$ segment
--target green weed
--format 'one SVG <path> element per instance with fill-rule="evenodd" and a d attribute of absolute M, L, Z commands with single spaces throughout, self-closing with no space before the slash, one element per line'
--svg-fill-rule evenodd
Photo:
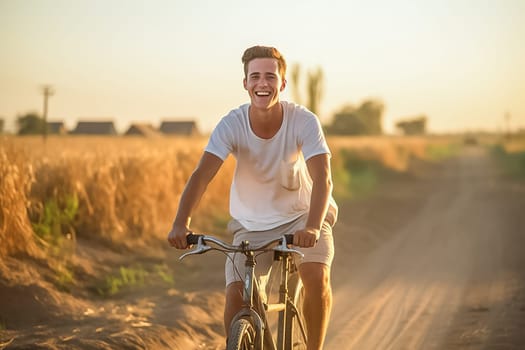
<path fill-rule="evenodd" d="M 382 164 L 380 160 L 372 158 L 368 159 L 363 154 L 347 149 L 342 149 L 338 155 L 343 159 L 340 163 L 340 168 L 335 170 L 334 182 L 342 180 L 342 183 L 336 185 L 334 189 L 334 196 L 341 198 L 339 196 L 352 198 L 365 196 L 373 192 L 382 179 L 396 172 Z"/>
<path fill-rule="evenodd" d="M 98 295 L 105 297 L 111 297 L 127 290 L 139 289 L 148 284 L 152 284 L 158 282 L 159 280 L 163 283 L 171 286 L 174 284 L 174 280 L 166 265 L 154 265 L 151 272 L 147 270 L 140 264 L 129 267 L 121 266 L 115 274 L 106 277 L 95 290 Z"/>
<path fill-rule="evenodd" d="M 510 177 L 518 179 L 525 179 L 525 152 L 521 151 L 517 152 L 507 152 L 503 145 L 498 144 L 491 147 L 490 152 L 491 154 L 497 161 L 501 166 L 503 171 L 503 174 Z"/>
<path fill-rule="evenodd" d="M 428 159 L 432 161 L 441 161 L 452 157 L 457 154 L 460 149 L 459 145 L 454 143 L 448 143 L 444 144 L 428 144 L 425 151 L 425 154 Z"/>
<path fill-rule="evenodd" d="M 68 195 L 61 199 L 53 197 L 47 200 L 43 205 L 41 212 L 36 217 L 36 222 L 32 223 L 33 230 L 37 236 L 41 238 L 44 242 L 56 274 L 54 282 L 57 287 L 64 291 L 69 291 L 74 282 L 74 274 L 69 267 L 70 262 L 75 253 L 76 247 L 76 239 L 73 225 L 78 212 L 79 202 L 76 195 Z"/>
<path fill-rule="evenodd" d="M 36 222 L 32 223 L 35 234 L 51 245 L 59 247 L 66 234 L 70 234 L 73 230 L 74 221 L 78 212 L 79 204 L 78 197 L 74 194 L 66 196 L 61 200 L 53 197 L 49 199 L 43 204 L 43 208 L 41 212 L 36 218 Z"/>
<path fill-rule="evenodd" d="M 101 287 L 98 287 L 97 290 L 98 294 L 102 296 L 112 296 L 120 292 L 122 289 L 132 287 L 143 286 L 146 277 L 148 273 L 142 266 L 138 265 L 138 266 L 129 268 L 122 266 L 119 269 L 118 274 L 106 277 Z"/>
<path fill-rule="evenodd" d="M 168 269 L 166 265 L 155 265 L 154 269 L 155 269 L 156 274 L 160 277 L 163 282 L 171 286 L 174 284 L 174 279 L 172 274 L 170 274 Z"/>
<path fill-rule="evenodd" d="M 349 199 L 351 196 L 351 176 L 349 171 L 341 166 L 336 166 L 332 168 L 333 186 L 333 190 L 334 196 L 336 200 L 340 200 Z"/>
<path fill-rule="evenodd" d="M 71 286 L 74 284 L 75 280 L 73 271 L 66 266 L 66 264 L 61 264 L 56 271 L 55 284 L 60 290 L 66 291 L 70 291 Z"/>

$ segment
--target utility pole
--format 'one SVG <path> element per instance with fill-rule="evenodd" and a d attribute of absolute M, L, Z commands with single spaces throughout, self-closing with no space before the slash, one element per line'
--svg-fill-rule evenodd
<path fill-rule="evenodd" d="M 507 111 L 504 116 L 505 122 L 506 134 L 506 138 L 509 139 L 511 138 L 510 122 L 511 116 L 509 112 Z"/>
<path fill-rule="evenodd" d="M 43 110 L 43 116 L 44 122 L 43 135 L 44 143 L 47 139 L 47 131 L 48 133 L 47 127 L 47 123 L 48 103 L 48 98 L 54 94 L 54 90 L 52 86 L 50 85 L 45 85 L 42 87 L 43 97 L 44 95 Z"/>

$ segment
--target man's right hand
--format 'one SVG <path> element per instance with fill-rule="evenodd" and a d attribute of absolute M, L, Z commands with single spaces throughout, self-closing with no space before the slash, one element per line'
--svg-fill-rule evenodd
<path fill-rule="evenodd" d="M 170 245 L 178 249 L 186 249 L 188 248 L 187 239 L 186 237 L 188 236 L 190 232 L 188 228 L 184 226 L 183 227 L 177 226 L 174 225 L 169 233 L 167 238 Z"/>

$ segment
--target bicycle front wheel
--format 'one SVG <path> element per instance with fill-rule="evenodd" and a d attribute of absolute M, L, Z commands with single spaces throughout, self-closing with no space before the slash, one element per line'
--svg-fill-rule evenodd
<path fill-rule="evenodd" d="M 252 322 L 245 318 L 240 318 L 233 323 L 227 345 L 227 350 L 252 350 L 256 349 L 256 332 Z"/>

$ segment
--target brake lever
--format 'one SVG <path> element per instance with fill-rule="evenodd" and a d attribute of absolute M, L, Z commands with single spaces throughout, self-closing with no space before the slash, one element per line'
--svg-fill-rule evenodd
<path fill-rule="evenodd" d="M 194 249 L 180 256 L 178 259 L 182 261 L 186 256 L 193 255 L 202 254 L 212 249 L 212 247 L 205 244 L 204 240 L 203 242 L 203 237 L 199 237 L 198 240 L 197 247 Z"/>

